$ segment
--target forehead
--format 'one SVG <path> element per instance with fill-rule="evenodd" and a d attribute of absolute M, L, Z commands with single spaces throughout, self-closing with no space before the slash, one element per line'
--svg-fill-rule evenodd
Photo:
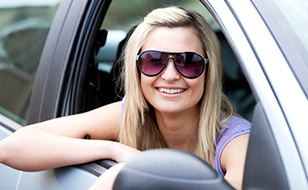
<path fill-rule="evenodd" d="M 157 27 L 152 30 L 148 35 L 142 47 L 142 51 L 147 50 L 157 50 L 171 52 L 183 52 L 188 51 L 197 52 L 201 54 L 203 54 L 202 48 L 202 44 L 198 36 L 196 29 L 192 27 L 176 27 L 172 28 L 166 27 Z"/>

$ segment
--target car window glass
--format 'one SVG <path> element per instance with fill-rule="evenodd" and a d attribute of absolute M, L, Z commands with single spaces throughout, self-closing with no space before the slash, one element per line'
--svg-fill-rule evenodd
<path fill-rule="evenodd" d="M 0 1 L 0 84 L 1 91 L 0 96 L 0 113 L 23 125 L 27 123 L 26 119 L 29 102 L 33 83 L 43 47 L 52 21 L 58 6 L 60 0 L 53 0 L 47 1 L 41 0 L 5 1 Z"/>

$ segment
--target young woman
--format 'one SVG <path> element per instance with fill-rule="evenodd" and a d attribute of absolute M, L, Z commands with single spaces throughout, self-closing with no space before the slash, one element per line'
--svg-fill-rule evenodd
<path fill-rule="evenodd" d="M 18 131 L 0 143 L 0 161 L 12 167 L 23 170 L 33 171 L 86 162 L 104 158 L 110 158 L 120 162 L 124 162 L 142 150 L 157 148 L 170 148 L 182 150 L 193 153 L 207 162 L 229 181 L 235 188 L 241 188 L 242 179 L 250 125 L 247 121 L 234 115 L 231 105 L 222 92 L 221 76 L 222 68 L 220 47 L 217 38 L 209 26 L 199 14 L 176 7 L 169 7 L 155 10 L 149 13 L 133 32 L 127 43 L 124 55 L 125 98 L 120 102 L 114 103 L 89 112 L 47 121 L 23 128 Z M 115 166 L 111 171 L 104 174 L 94 187 L 98 187 L 102 184 L 112 186 L 112 181 L 107 183 L 105 179 L 113 179 L 121 166 Z M 90 136 L 92 140 L 83 140 L 86 135 Z"/>

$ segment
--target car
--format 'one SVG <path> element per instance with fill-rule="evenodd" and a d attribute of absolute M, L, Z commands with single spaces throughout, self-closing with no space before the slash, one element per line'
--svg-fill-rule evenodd
<path fill-rule="evenodd" d="M 113 86 L 118 86 L 117 80 L 121 66 L 120 54 L 129 31 L 150 9 L 167 5 L 163 0 L 140 1 L 136 0 L 127 1 L 123 0 L 72 0 L 36 1 L 24 0 L 19 2 L 0 1 L 0 140 L 28 124 L 86 111 L 123 98 L 123 91 Z M 243 183 L 243 189 L 308 189 L 308 130 L 306 118 L 308 114 L 308 43 L 307 0 L 289 0 L 206 0 L 194 1 L 174 0 L 167 3 L 195 10 L 204 16 L 212 26 L 221 43 L 224 62 L 224 89 L 234 105 L 236 111 L 251 122 L 252 126 L 246 159 Z M 204 174 L 204 182 L 213 185 L 200 184 L 193 187 L 208 187 L 231 188 L 218 174 L 192 155 L 170 150 L 147 151 L 132 159 L 120 173 L 115 185 L 119 189 L 138 184 L 154 185 L 163 184 L 154 177 L 147 177 L 152 171 L 164 177 L 159 179 L 170 187 L 191 185 L 197 181 L 187 183 L 180 181 L 174 182 L 174 179 L 194 179 L 194 170 Z M 0 164 L 0 189 L 87 189 L 94 183 L 98 176 L 116 163 L 110 160 L 100 160 L 95 162 L 37 172 L 22 172 Z M 146 174 L 137 176 L 138 181 L 123 179 L 125 175 L 134 176 L 129 169 L 142 170 Z M 163 170 L 168 159 L 175 160 L 176 167 L 168 166 L 168 170 Z M 155 159 L 158 155 L 163 155 L 161 159 Z"/>

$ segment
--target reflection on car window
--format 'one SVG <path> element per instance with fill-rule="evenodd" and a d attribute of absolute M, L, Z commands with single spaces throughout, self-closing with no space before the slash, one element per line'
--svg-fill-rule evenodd
<path fill-rule="evenodd" d="M 22 1 L 8 1 L 0 2 L 0 84 L 1 91 L 0 96 L 0 113 L 23 125 L 27 124 L 26 117 L 30 98 L 33 82 L 38 65 L 43 46 L 52 21 L 59 3 L 59 0 L 48 1 L 40 0 L 34 1 L 24 0 Z"/>

